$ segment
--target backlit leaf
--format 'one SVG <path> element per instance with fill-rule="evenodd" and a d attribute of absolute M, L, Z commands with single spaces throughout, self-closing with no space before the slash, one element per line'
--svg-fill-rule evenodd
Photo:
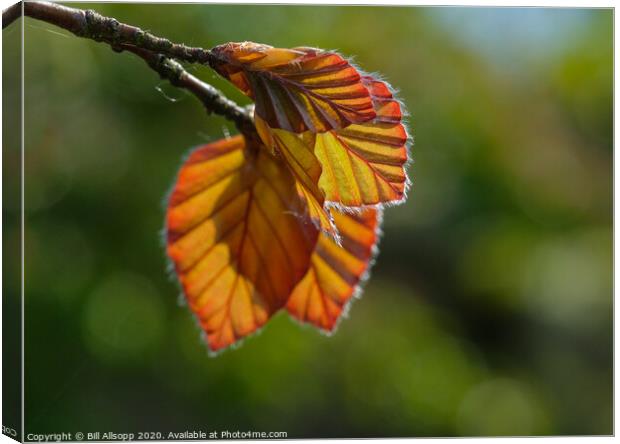
<path fill-rule="evenodd" d="M 376 115 L 368 89 L 363 83 L 360 73 L 345 59 L 336 53 L 313 48 L 302 47 L 290 49 L 282 49 L 250 42 L 221 44 L 211 50 L 212 57 L 211 66 L 256 102 L 256 113 L 271 127 L 298 133 L 309 131 L 316 133 L 343 128 L 353 123 L 360 123 L 372 120 Z"/>
<path fill-rule="evenodd" d="M 327 201 L 336 202 L 344 206 L 354 207 L 392 202 L 397 203 L 404 199 L 408 181 L 404 167 L 408 156 L 406 145 L 408 138 L 405 126 L 401 123 L 402 115 L 401 108 L 384 82 L 365 77 L 363 82 L 370 88 L 377 116 L 372 122 L 351 125 L 345 128 L 316 135 L 314 152 L 322 166 L 322 173 L 318 185 L 325 195 Z"/>
<path fill-rule="evenodd" d="M 167 217 L 167 252 L 174 265 L 190 308 L 196 316 L 205 332 L 210 350 L 219 350 L 254 332 L 266 322 L 272 314 L 284 306 L 292 290 L 307 271 L 318 233 L 314 226 L 301 216 L 306 210 L 295 189 L 295 180 L 283 163 L 255 142 L 247 142 L 241 135 L 200 147 L 194 151 L 182 166 L 168 204 Z"/>
<path fill-rule="evenodd" d="M 295 186 L 300 198 L 306 202 L 309 215 L 314 224 L 324 232 L 328 233 L 333 238 L 338 239 L 338 235 L 331 216 L 324 206 L 325 196 L 319 188 L 318 183 L 321 173 L 321 166 L 313 151 L 315 135 L 309 132 L 298 134 L 283 130 L 269 128 L 259 116 L 255 116 L 256 127 L 261 138 L 266 145 L 277 151 L 296 179 Z"/>
<path fill-rule="evenodd" d="M 333 331 L 348 304 L 359 289 L 360 282 L 368 270 L 375 253 L 381 216 L 380 210 L 370 208 L 364 210 L 359 214 L 347 214 L 331 210 L 337 227 L 342 238 L 342 246 L 338 246 L 331 238 L 323 234 L 319 236 L 316 248 L 312 256 L 310 269 L 297 285 L 287 303 L 287 309 L 292 316 L 300 321 L 310 323 L 326 331 Z"/>
<path fill-rule="evenodd" d="M 314 221 L 319 223 L 323 230 L 331 233 L 326 224 L 328 220 L 317 208 L 323 207 L 324 201 L 347 207 L 358 207 L 400 202 L 404 201 L 408 180 L 404 166 L 408 159 L 407 143 L 408 135 L 402 121 L 401 106 L 384 82 L 366 76 L 361 80 L 371 93 L 377 116 L 370 122 L 350 125 L 346 128 L 315 134 L 309 131 L 301 134 L 271 127 L 260 116 L 255 115 L 256 126 L 265 144 L 279 152 L 303 188 L 303 194 L 308 197 Z"/>

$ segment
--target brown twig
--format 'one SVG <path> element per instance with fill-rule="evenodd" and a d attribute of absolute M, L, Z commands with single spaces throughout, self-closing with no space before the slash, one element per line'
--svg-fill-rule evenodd
<path fill-rule="evenodd" d="M 144 60 L 154 71 L 158 72 L 161 77 L 167 79 L 172 85 L 186 89 L 196 96 L 203 104 L 208 111 L 224 116 L 235 123 L 239 130 L 245 133 L 249 131 L 254 131 L 254 123 L 248 108 L 242 107 L 238 105 L 233 101 L 225 97 L 220 91 L 187 72 L 180 63 L 163 55 L 137 47 L 130 45 L 124 44 L 115 49 L 131 52 Z"/>
<path fill-rule="evenodd" d="M 174 58 L 191 63 L 208 63 L 211 57 L 210 51 L 197 47 L 191 47 L 181 44 L 174 43 L 167 39 L 155 36 L 135 26 L 124 24 L 113 18 L 103 16 L 92 10 L 82 10 L 68 7 L 53 3 L 36 1 L 25 1 L 24 6 L 24 15 L 48 22 L 65 29 L 78 36 L 108 43 L 112 45 L 129 44 Z"/>
<path fill-rule="evenodd" d="M 113 18 L 103 16 L 93 10 L 82 10 L 48 2 L 26 1 L 24 5 L 24 15 L 36 19 L 52 24 L 69 31 L 77 36 L 109 44 L 115 51 L 129 51 L 144 59 L 151 68 L 175 86 L 187 89 L 200 100 L 208 111 L 222 116 L 234 122 L 241 132 L 253 131 L 253 119 L 249 109 L 240 106 L 223 95 L 220 91 L 190 74 L 175 59 L 190 63 L 208 64 L 212 53 L 206 49 L 174 43 L 167 39 L 155 36 L 137 27 L 122 23 Z M 21 3 L 12 6 L 3 12 L 3 29 L 21 15 Z"/>

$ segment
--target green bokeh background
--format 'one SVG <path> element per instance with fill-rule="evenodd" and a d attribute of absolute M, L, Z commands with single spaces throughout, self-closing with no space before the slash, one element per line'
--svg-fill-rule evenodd
<path fill-rule="evenodd" d="M 26 342 L 25 405 L 27 434 L 52 432 L 228 430 L 287 431 L 290 438 L 498 435 L 612 434 L 612 10 L 562 9 L 165 5 L 91 4 L 81 5 L 179 42 L 206 47 L 230 41 L 250 40 L 282 47 L 311 46 L 340 50 L 367 71 L 380 72 L 398 89 L 407 109 L 415 143 L 410 171 L 414 183 L 407 204 L 386 210 L 381 252 L 363 296 L 332 338 L 299 326 L 280 314 L 240 348 L 210 359 L 188 309 L 179 304 L 179 289 L 167 271 L 161 236 L 164 197 L 188 148 L 236 131 L 222 117 L 208 116 L 194 97 L 168 86 L 133 55 L 115 53 L 103 44 L 76 38 L 48 24 L 25 19 Z M 189 67 L 190 71 L 243 104 L 248 100 L 206 67 Z M 15 24 L 3 33 L 13 39 L 20 29 Z"/>

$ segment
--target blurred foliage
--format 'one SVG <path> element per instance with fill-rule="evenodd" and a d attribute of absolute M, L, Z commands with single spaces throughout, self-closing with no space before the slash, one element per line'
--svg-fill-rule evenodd
<path fill-rule="evenodd" d="M 82 5 L 180 42 L 207 47 L 225 42 L 249 40 L 285 47 L 304 45 L 341 50 L 366 70 L 380 72 L 398 88 L 409 113 L 415 139 L 412 190 L 406 205 L 388 209 L 381 252 L 362 300 L 357 301 L 336 335 L 328 338 L 278 315 L 260 335 L 214 359 L 209 358 L 188 310 L 179 306 L 179 289 L 169 274 L 160 238 L 164 200 L 183 155 L 191 147 L 235 131 L 221 117 L 207 116 L 197 100 L 161 81 L 138 59 L 27 18 L 25 27 L 26 197 L 26 427 L 29 432 L 85 431 L 284 430 L 292 437 L 345 437 L 565 434 L 612 434 L 612 10 L 448 8 L 88 4 Z M 206 67 L 188 68 L 242 104 L 248 101 Z M 15 25 L 3 33 L 19 32 Z"/>
<path fill-rule="evenodd" d="M 21 147 L 21 129 L 22 103 L 21 92 L 22 88 L 21 75 L 22 60 L 21 55 L 21 32 L 4 33 L 2 43 L 2 111 L 2 161 L 4 166 L 2 180 L 2 198 L 3 202 L 2 221 L 2 290 L 2 357 L 5 363 L 2 367 L 2 425 L 17 431 L 15 438 L 20 439 L 19 432 L 22 421 L 22 393 L 20 381 L 22 376 L 21 358 L 22 354 L 22 344 L 20 340 L 22 330 L 21 317 L 21 259 L 21 238 L 16 230 L 21 223 L 21 213 L 14 209 L 19 208 L 21 197 L 20 191 L 21 177 L 20 171 Z"/>

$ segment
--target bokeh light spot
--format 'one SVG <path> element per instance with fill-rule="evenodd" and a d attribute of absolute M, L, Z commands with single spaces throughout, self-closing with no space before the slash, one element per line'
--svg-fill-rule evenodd
<path fill-rule="evenodd" d="M 506 378 L 496 378 L 482 383 L 471 390 L 460 405 L 457 421 L 460 436 L 493 436 L 532 435 L 545 433 L 547 429 L 547 417 L 541 405 L 541 401 L 535 398 L 530 388 L 518 381 Z"/>
<path fill-rule="evenodd" d="M 156 348 L 164 332 L 165 310 L 159 294 L 149 280 L 141 276 L 123 273 L 110 276 L 95 289 L 88 299 L 83 315 L 84 337 L 90 351 L 103 361 L 113 363 L 127 361 L 139 361 Z"/>

